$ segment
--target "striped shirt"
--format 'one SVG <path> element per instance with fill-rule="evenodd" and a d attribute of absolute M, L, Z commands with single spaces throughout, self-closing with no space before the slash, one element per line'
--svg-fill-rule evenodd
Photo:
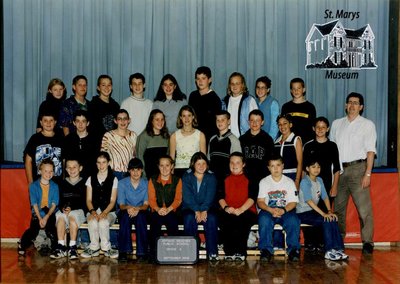
<path fill-rule="evenodd" d="M 111 160 L 110 165 L 113 171 L 122 172 L 127 172 L 127 167 L 129 162 L 136 154 L 135 147 L 136 149 L 136 144 L 137 136 L 135 132 L 129 131 L 127 136 L 122 136 L 118 135 L 116 131 L 113 130 L 105 133 L 102 140 L 101 151 L 107 152 L 110 156 Z"/>

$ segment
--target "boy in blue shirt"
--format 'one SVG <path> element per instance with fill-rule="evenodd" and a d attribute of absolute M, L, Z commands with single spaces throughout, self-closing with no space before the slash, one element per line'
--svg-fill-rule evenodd
<path fill-rule="evenodd" d="M 146 260 L 148 251 L 147 232 L 147 210 L 149 205 L 148 198 L 148 183 L 146 179 L 142 178 L 143 168 L 143 164 L 141 160 L 137 158 L 134 158 L 129 161 L 128 168 L 129 176 L 119 181 L 118 186 L 118 202 L 120 209 L 118 218 L 119 218 L 120 227 L 118 239 L 119 249 L 119 261 L 127 261 L 127 253 L 131 254 L 133 251 L 131 233 L 132 222 L 135 226 L 136 232 L 137 253 L 137 259 L 140 261 Z"/>
<path fill-rule="evenodd" d="M 29 193 L 32 210 L 32 216 L 29 229 L 24 232 L 18 245 L 18 254 L 24 256 L 27 248 L 31 245 L 33 240 L 37 237 L 40 229 L 45 229 L 47 235 L 51 242 L 52 248 L 54 248 L 57 242 L 56 236 L 55 217 L 54 213 L 58 210 L 57 208 L 59 201 L 59 189 L 57 184 L 51 180 L 54 174 L 54 163 L 49 159 L 43 159 L 39 166 L 40 178 L 29 185 Z"/>

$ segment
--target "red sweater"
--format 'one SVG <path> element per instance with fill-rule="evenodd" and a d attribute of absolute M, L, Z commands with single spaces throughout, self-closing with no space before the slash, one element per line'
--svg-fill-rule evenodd
<path fill-rule="evenodd" d="M 224 198 L 228 206 L 236 208 L 240 207 L 246 202 L 248 198 L 252 198 L 249 195 L 248 184 L 249 182 L 247 178 L 244 174 L 238 175 L 234 175 L 230 174 L 225 180 L 225 196 Z M 256 209 L 255 204 L 248 209 L 256 214 Z"/>

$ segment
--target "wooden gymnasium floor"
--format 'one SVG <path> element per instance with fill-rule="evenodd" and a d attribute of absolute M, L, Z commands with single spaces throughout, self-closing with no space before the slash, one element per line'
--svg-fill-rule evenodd
<path fill-rule="evenodd" d="M 211 264 L 205 260 L 201 260 L 195 265 L 160 265 L 132 262 L 121 264 L 116 260 L 112 260 L 102 256 L 88 260 L 82 259 L 71 261 L 66 259 L 52 260 L 48 257 L 41 257 L 35 249 L 29 250 L 25 258 L 18 257 L 16 250 L 16 244 L 1 243 L 1 283 L 144 283 L 285 283 L 400 283 L 400 247 L 377 247 L 372 255 L 362 255 L 360 247 L 347 248 L 346 253 L 350 256 L 349 260 L 336 262 L 325 261 L 322 255 L 315 256 L 305 254 L 302 248 L 300 262 L 290 263 L 282 256 L 275 256 L 273 263 L 260 263 L 257 256 L 249 256 L 246 262 L 238 264 L 221 261 L 215 264 Z"/>

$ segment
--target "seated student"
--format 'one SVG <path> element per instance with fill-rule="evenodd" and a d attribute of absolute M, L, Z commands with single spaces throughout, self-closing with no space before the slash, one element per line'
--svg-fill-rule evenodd
<path fill-rule="evenodd" d="M 223 210 L 221 218 L 221 227 L 225 256 L 225 260 L 232 261 L 244 261 L 247 255 L 247 240 L 251 227 L 256 221 L 257 218 L 256 213 L 255 200 L 258 195 L 251 195 L 248 185 L 249 181 L 244 173 L 245 162 L 244 161 L 244 155 L 239 152 L 235 152 L 230 155 L 230 161 L 229 165 L 231 173 L 225 180 L 225 187 L 224 191 L 219 193 L 219 204 Z"/>
<path fill-rule="evenodd" d="M 321 170 L 321 168 L 317 157 L 313 156 L 306 160 L 305 166 L 306 166 L 307 175 L 302 180 L 300 186 L 299 202 L 296 208 L 297 213 L 301 223 L 315 226 L 322 227 L 324 239 L 325 251 L 325 258 L 329 260 L 337 260 L 346 259 L 349 257 L 343 252 L 344 248 L 343 240 L 340 233 L 337 221 L 338 219 L 331 209 L 329 198 L 325 189 L 322 179 L 318 176 Z M 327 213 L 320 209 L 317 205 L 321 198 L 323 200 L 327 209 Z"/>
<path fill-rule="evenodd" d="M 182 192 L 183 196 L 182 203 L 182 211 L 184 226 L 184 231 L 185 235 L 190 236 L 197 237 L 198 224 L 203 224 L 205 231 L 207 257 L 211 262 L 218 261 L 217 234 L 218 233 L 217 216 L 216 192 L 217 184 L 216 179 L 214 174 L 208 170 L 209 163 L 205 154 L 201 152 L 196 152 L 192 157 L 190 163 L 190 169 L 186 172 L 182 178 Z"/>
<path fill-rule="evenodd" d="M 60 198 L 59 205 L 60 210 L 56 212 L 56 222 L 58 242 L 57 246 L 50 256 L 52 258 L 60 258 L 68 256 L 69 259 L 74 259 L 78 258 L 77 248 L 76 243 L 78 232 L 80 225 L 86 221 L 85 215 L 86 207 L 86 193 L 85 180 L 79 175 L 83 168 L 77 158 L 70 157 L 66 159 L 66 171 L 68 175 L 59 185 L 60 192 L 59 193 Z M 69 245 L 69 249 L 67 249 L 66 241 L 66 230 L 69 229 L 70 238 Z"/>
<path fill-rule="evenodd" d="M 208 147 L 208 155 L 210 162 L 210 169 L 215 175 L 219 184 L 223 184 L 224 179 L 228 176 L 230 172 L 229 163 L 229 155 L 234 152 L 242 152 L 239 139 L 234 135 L 232 133 L 229 128 L 230 124 L 230 114 L 226 110 L 222 110 L 216 113 L 216 125 L 218 129 L 219 134 L 213 136 L 210 140 Z"/>
<path fill-rule="evenodd" d="M 146 127 L 144 131 L 138 136 L 136 146 L 136 153 L 138 158 L 143 161 L 144 165 L 144 172 L 145 176 L 149 179 L 155 175 L 158 175 L 159 171 L 157 164 L 160 156 L 168 154 L 169 139 L 169 135 L 168 130 L 166 127 L 165 116 L 162 111 L 158 109 L 153 109 L 150 113 Z"/>
<path fill-rule="evenodd" d="M 168 236 L 178 236 L 178 219 L 177 210 L 180 206 L 182 201 L 182 182 L 180 178 L 173 175 L 173 169 L 174 163 L 172 158 L 168 155 L 164 155 L 159 158 L 158 165 L 160 174 L 149 179 L 148 191 L 149 199 L 149 204 L 152 212 L 150 216 L 151 228 L 151 237 L 150 245 L 152 257 L 155 257 L 156 249 L 157 245 L 156 244 L 157 238 L 161 236 L 161 226 L 166 225 Z"/>
<path fill-rule="evenodd" d="M 284 166 L 282 157 L 275 154 L 269 159 L 268 168 L 271 174 L 260 181 L 257 203 L 260 210 L 258 219 L 260 240 L 259 238 L 259 248 L 261 252 L 260 261 L 270 261 L 274 253 L 273 246 L 273 233 L 275 224 L 281 224 L 286 233 L 287 251 L 290 261 L 295 261 L 299 260 L 299 253 L 300 245 L 299 241 L 300 233 L 300 221 L 295 212 L 295 209 L 298 202 L 297 190 L 293 180 L 282 174 Z"/>
<path fill-rule="evenodd" d="M 40 176 L 39 178 L 29 185 L 29 194 L 32 211 L 32 215 L 29 229 L 26 230 L 22 236 L 18 245 L 18 254 L 24 256 L 27 248 L 31 245 L 33 240 L 37 237 L 40 229 L 45 229 L 47 237 L 51 240 L 52 249 L 54 249 L 57 243 L 56 238 L 55 215 L 59 201 L 59 189 L 57 184 L 51 180 L 54 174 L 54 163 L 49 159 L 43 159 L 38 167 Z"/>
<path fill-rule="evenodd" d="M 132 238 L 132 224 L 135 224 L 136 234 L 136 256 L 139 262 L 147 258 L 148 245 L 147 244 L 147 220 L 148 198 L 148 183 L 146 179 L 142 178 L 143 168 L 143 164 L 141 160 L 137 158 L 132 158 L 128 164 L 128 168 L 129 176 L 123 179 L 118 182 L 118 202 L 120 209 L 118 216 L 120 225 L 118 241 L 119 249 L 119 261 L 127 261 L 127 255 L 133 253 Z"/>
<path fill-rule="evenodd" d="M 116 219 L 115 208 L 115 204 L 117 196 L 117 188 L 118 180 L 114 175 L 109 165 L 110 161 L 110 157 L 108 153 L 104 152 L 99 152 L 96 163 L 98 170 L 98 172 L 87 179 L 86 184 L 87 188 L 86 197 L 86 204 L 89 212 L 87 215 L 88 228 L 90 239 L 90 245 L 81 255 L 81 257 L 88 258 L 99 256 L 100 248 L 106 257 L 114 258 L 118 258 L 118 251 L 111 249 L 110 236 L 110 226 L 114 224 Z"/>
<path fill-rule="evenodd" d="M 197 89 L 190 94 L 188 104 L 192 106 L 197 116 L 198 122 L 198 129 L 205 134 L 206 140 L 207 144 L 212 136 L 218 133 L 214 120 L 216 113 L 220 111 L 222 107 L 222 103 L 221 100 L 215 92 L 215 91 L 211 89 L 212 79 L 212 74 L 210 68 L 206 66 L 198 67 L 195 73 L 195 81 Z"/>

